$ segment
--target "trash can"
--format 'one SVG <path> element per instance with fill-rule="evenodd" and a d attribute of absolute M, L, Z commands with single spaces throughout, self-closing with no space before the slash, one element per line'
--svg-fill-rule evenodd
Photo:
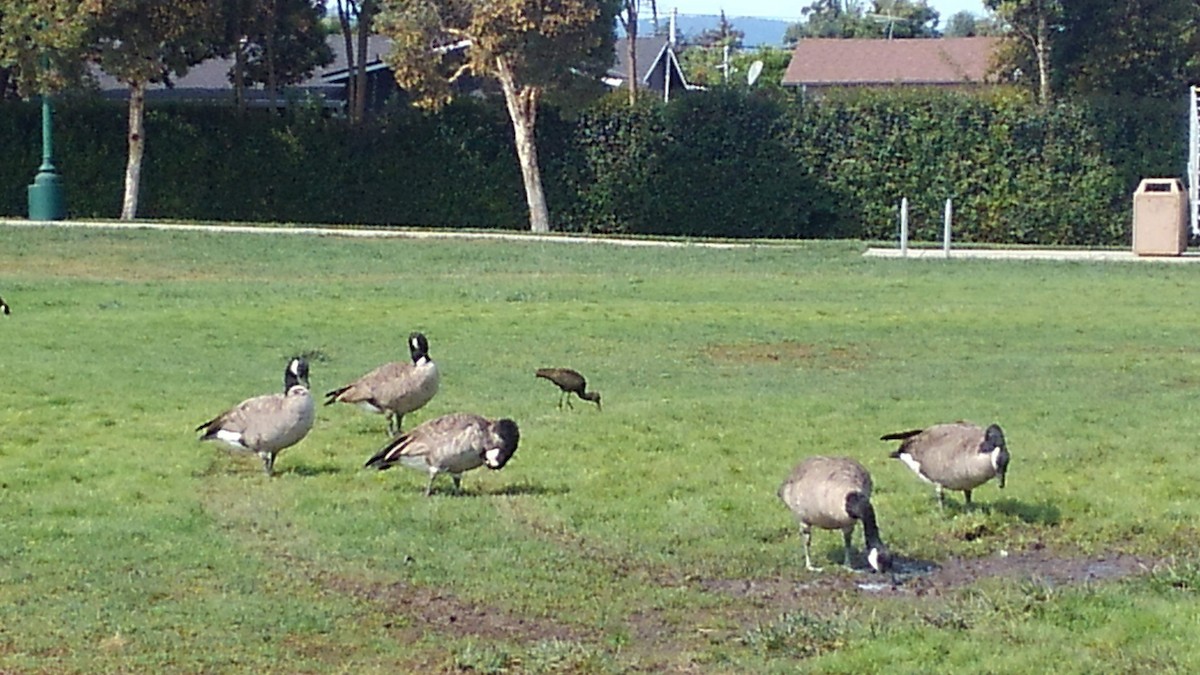
<path fill-rule="evenodd" d="M 1187 247 L 1188 229 L 1187 206 L 1188 198 L 1181 181 L 1175 178 L 1148 178 L 1141 181 L 1133 196 L 1133 250 L 1135 254 L 1146 256 L 1158 255 L 1165 256 L 1177 256 L 1182 254 Z"/>

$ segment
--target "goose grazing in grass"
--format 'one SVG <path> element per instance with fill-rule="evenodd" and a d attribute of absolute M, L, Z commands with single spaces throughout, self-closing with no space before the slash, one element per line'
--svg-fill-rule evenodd
<path fill-rule="evenodd" d="M 11 311 L 9 305 L 0 297 L 0 311 L 5 315 L 10 315 Z"/>
<path fill-rule="evenodd" d="M 461 475 L 465 472 L 486 465 L 489 469 L 498 470 L 504 467 L 516 451 L 519 440 L 518 425 L 511 419 L 491 420 L 471 413 L 453 413 L 424 422 L 408 432 L 394 438 L 365 463 L 365 467 L 385 470 L 399 463 L 429 473 L 429 481 L 425 493 L 426 497 L 431 494 L 434 480 L 439 473 L 450 473 L 456 490 L 460 490 Z"/>
<path fill-rule="evenodd" d="M 400 433 L 403 416 L 426 405 L 438 391 L 439 373 L 437 366 L 429 357 L 429 346 L 426 337 L 421 332 L 413 332 L 408 339 L 411 361 L 387 363 L 373 370 L 347 385 L 326 393 L 325 405 L 337 402 L 355 404 L 367 411 L 388 416 L 388 435 Z"/>
<path fill-rule="evenodd" d="M 561 410 L 564 400 L 568 406 L 573 408 L 570 401 L 570 394 L 574 392 L 580 399 L 594 402 L 601 411 L 601 397 L 599 393 L 594 391 L 590 392 L 586 391 L 587 384 L 585 378 L 577 371 L 567 368 L 541 368 L 536 371 L 535 377 L 548 379 L 560 388 L 561 392 L 558 406 Z"/>
<path fill-rule="evenodd" d="M 964 421 L 937 425 L 927 428 L 883 435 L 880 440 L 902 440 L 901 445 L 890 456 L 901 460 L 922 479 L 935 485 L 939 506 L 944 507 L 944 489 L 964 491 L 966 505 L 970 504 L 973 489 L 996 476 L 1000 488 L 1004 488 L 1010 457 L 1001 428 L 994 423 L 986 428 Z"/>
<path fill-rule="evenodd" d="M 812 565 L 810 554 L 811 532 L 813 527 L 842 531 L 844 542 L 844 562 L 847 567 L 852 567 L 851 535 L 857 523 L 862 522 L 865 539 L 867 561 L 876 572 L 888 571 L 891 567 L 891 555 L 881 540 L 874 510 L 870 500 L 872 482 L 868 471 L 858 462 L 850 458 L 815 456 L 806 459 L 799 463 L 779 488 L 778 495 L 793 513 L 798 521 L 803 539 L 806 569 L 813 571 L 821 571 Z"/>
<path fill-rule="evenodd" d="M 312 427 L 315 418 L 314 403 L 308 388 L 308 364 L 302 357 L 296 357 L 289 361 L 284 377 L 284 393 L 259 396 L 244 401 L 194 429 L 203 432 L 200 441 L 219 440 L 236 449 L 256 453 L 263 459 L 265 473 L 272 475 L 276 456 L 283 450 L 297 443 L 305 437 Z"/>

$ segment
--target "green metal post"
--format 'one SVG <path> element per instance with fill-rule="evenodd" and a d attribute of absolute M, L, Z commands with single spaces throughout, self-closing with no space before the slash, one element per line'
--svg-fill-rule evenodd
<path fill-rule="evenodd" d="M 42 94 L 42 162 L 32 184 L 28 185 L 28 214 L 30 220 L 61 220 L 65 218 L 66 211 L 61 180 L 53 161 L 52 124 L 52 111 L 50 95 Z"/>

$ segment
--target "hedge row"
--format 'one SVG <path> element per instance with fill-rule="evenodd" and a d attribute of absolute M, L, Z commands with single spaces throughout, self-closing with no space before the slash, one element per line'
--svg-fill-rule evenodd
<path fill-rule="evenodd" d="M 956 238 L 963 241 L 1120 246 L 1128 241 L 1130 196 L 1140 177 L 1181 175 L 1186 135 L 1186 107 L 1172 102 L 1078 102 L 1042 109 L 1009 92 L 981 95 L 931 91 L 847 92 L 807 101 L 769 93 L 719 89 L 680 98 L 666 106 L 648 101 L 630 109 L 622 95 L 606 99 L 570 118 L 548 109 L 539 116 L 539 147 L 547 196 L 556 227 L 563 230 L 747 237 L 848 237 L 888 239 L 896 235 L 899 201 L 907 196 L 914 239 L 937 239 L 946 198 L 953 198 Z M 432 115 L 397 107 L 360 129 L 302 108 L 284 116 L 191 106 L 152 110 L 147 119 L 147 146 L 139 215 L 146 218 L 381 224 L 520 229 L 528 219 L 508 121 L 501 106 L 465 101 Z M 55 111 L 55 145 L 71 217 L 114 217 L 119 213 L 125 161 L 125 110 L 111 104 L 68 102 Z M 0 109 L 0 213 L 20 217 L 27 212 L 26 191 L 40 160 L 40 106 L 10 103 Z"/>

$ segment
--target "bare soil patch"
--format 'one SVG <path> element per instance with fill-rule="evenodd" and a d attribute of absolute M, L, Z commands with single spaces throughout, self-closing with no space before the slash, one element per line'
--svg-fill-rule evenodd
<path fill-rule="evenodd" d="M 1113 581 L 1151 571 L 1151 565 L 1141 557 L 1123 553 L 1110 553 L 1087 557 L 1065 557 L 1042 549 L 970 559 L 954 559 L 941 563 L 907 559 L 896 560 L 896 572 L 891 575 L 880 575 L 867 572 L 836 570 L 788 579 L 703 579 L 696 583 L 706 591 L 749 599 L 758 603 L 783 608 L 812 601 L 816 597 L 834 597 L 849 593 L 869 594 L 876 597 L 900 597 L 935 598 L 988 578 L 1004 578 L 1033 581 L 1058 586 Z"/>
<path fill-rule="evenodd" d="M 524 615 L 502 608 L 477 604 L 435 588 L 421 587 L 400 581 L 381 584 L 332 575 L 318 575 L 320 583 L 326 588 L 382 607 L 397 617 L 396 621 L 384 627 L 416 639 L 432 633 L 524 644 L 529 644 L 547 640 L 583 642 L 589 637 L 582 628 Z"/>

